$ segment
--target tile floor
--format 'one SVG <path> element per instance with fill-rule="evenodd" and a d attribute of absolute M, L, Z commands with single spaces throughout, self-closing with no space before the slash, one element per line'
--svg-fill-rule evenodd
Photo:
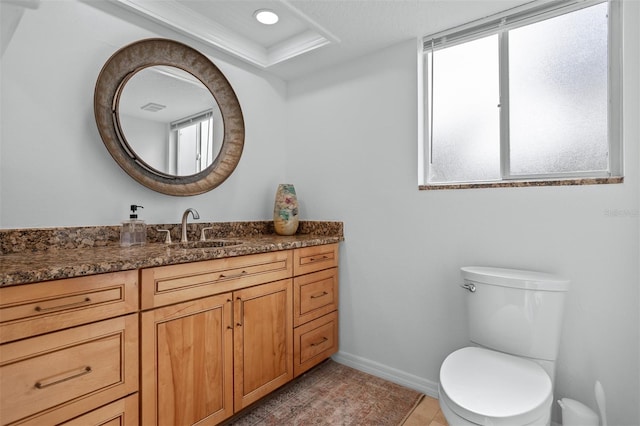
<path fill-rule="evenodd" d="M 402 426 L 448 426 L 448 424 L 440 409 L 439 404 L 437 399 L 427 396 L 425 397 L 403 424 Z"/>

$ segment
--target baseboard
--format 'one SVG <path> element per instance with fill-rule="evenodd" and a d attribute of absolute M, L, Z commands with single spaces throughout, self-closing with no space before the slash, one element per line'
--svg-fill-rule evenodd
<path fill-rule="evenodd" d="M 438 398 L 438 383 L 428 380 L 376 362 L 341 351 L 331 356 L 335 361 L 356 369 L 407 387 L 423 393 L 434 398 Z"/>

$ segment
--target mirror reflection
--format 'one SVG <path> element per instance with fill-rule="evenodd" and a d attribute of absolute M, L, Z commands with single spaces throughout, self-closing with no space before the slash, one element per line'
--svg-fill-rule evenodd
<path fill-rule="evenodd" d="M 119 98 L 117 109 L 117 120 L 121 130 L 120 134 L 121 142 L 131 150 L 151 168 L 164 174 L 176 176 L 187 176 L 197 174 L 211 165 L 220 151 L 224 136 L 224 125 L 220 108 L 209 90 L 193 75 L 179 68 L 170 66 L 150 66 L 138 71 L 124 83 Z"/>

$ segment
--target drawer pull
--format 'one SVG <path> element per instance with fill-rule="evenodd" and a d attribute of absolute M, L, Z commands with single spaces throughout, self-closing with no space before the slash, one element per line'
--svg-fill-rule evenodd
<path fill-rule="evenodd" d="M 323 337 L 321 341 L 316 343 L 311 343 L 312 348 L 313 347 L 318 346 L 322 344 L 328 340 L 328 338 L 327 337 Z"/>
<path fill-rule="evenodd" d="M 320 298 L 324 296 L 328 295 L 328 292 L 324 291 L 320 294 L 312 295 L 309 297 L 312 299 Z"/>
<path fill-rule="evenodd" d="M 56 380 L 47 383 L 43 381 L 39 381 L 35 383 L 35 388 L 39 389 L 43 389 L 47 387 L 55 385 L 90 373 L 92 370 L 90 366 L 86 366 L 79 372 L 63 378 Z"/>
<path fill-rule="evenodd" d="M 329 256 L 325 255 L 323 255 L 323 256 L 319 258 L 312 257 L 308 260 L 311 262 L 314 262 L 321 261 L 329 259 Z"/>
<path fill-rule="evenodd" d="M 242 270 L 240 273 L 229 275 L 220 274 L 218 279 L 232 279 L 241 277 L 247 274 L 248 273 L 246 270 Z"/>
<path fill-rule="evenodd" d="M 45 307 L 37 306 L 33 309 L 38 312 L 50 311 L 51 310 L 65 309 L 77 306 L 79 306 L 87 304 L 91 302 L 91 300 L 89 297 L 85 297 L 83 301 L 66 304 L 55 306 L 49 307 Z"/>

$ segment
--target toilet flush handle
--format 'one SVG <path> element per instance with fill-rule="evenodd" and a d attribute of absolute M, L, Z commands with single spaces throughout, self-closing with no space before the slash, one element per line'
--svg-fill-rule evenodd
<path fill-rule="evenodd" d="M 476 291 L 476 287 L 473 283 L 469 283 L 465 282 L 466 283 L 461 284 L 461 287 L 471 292 L 475 292 Z"/>

